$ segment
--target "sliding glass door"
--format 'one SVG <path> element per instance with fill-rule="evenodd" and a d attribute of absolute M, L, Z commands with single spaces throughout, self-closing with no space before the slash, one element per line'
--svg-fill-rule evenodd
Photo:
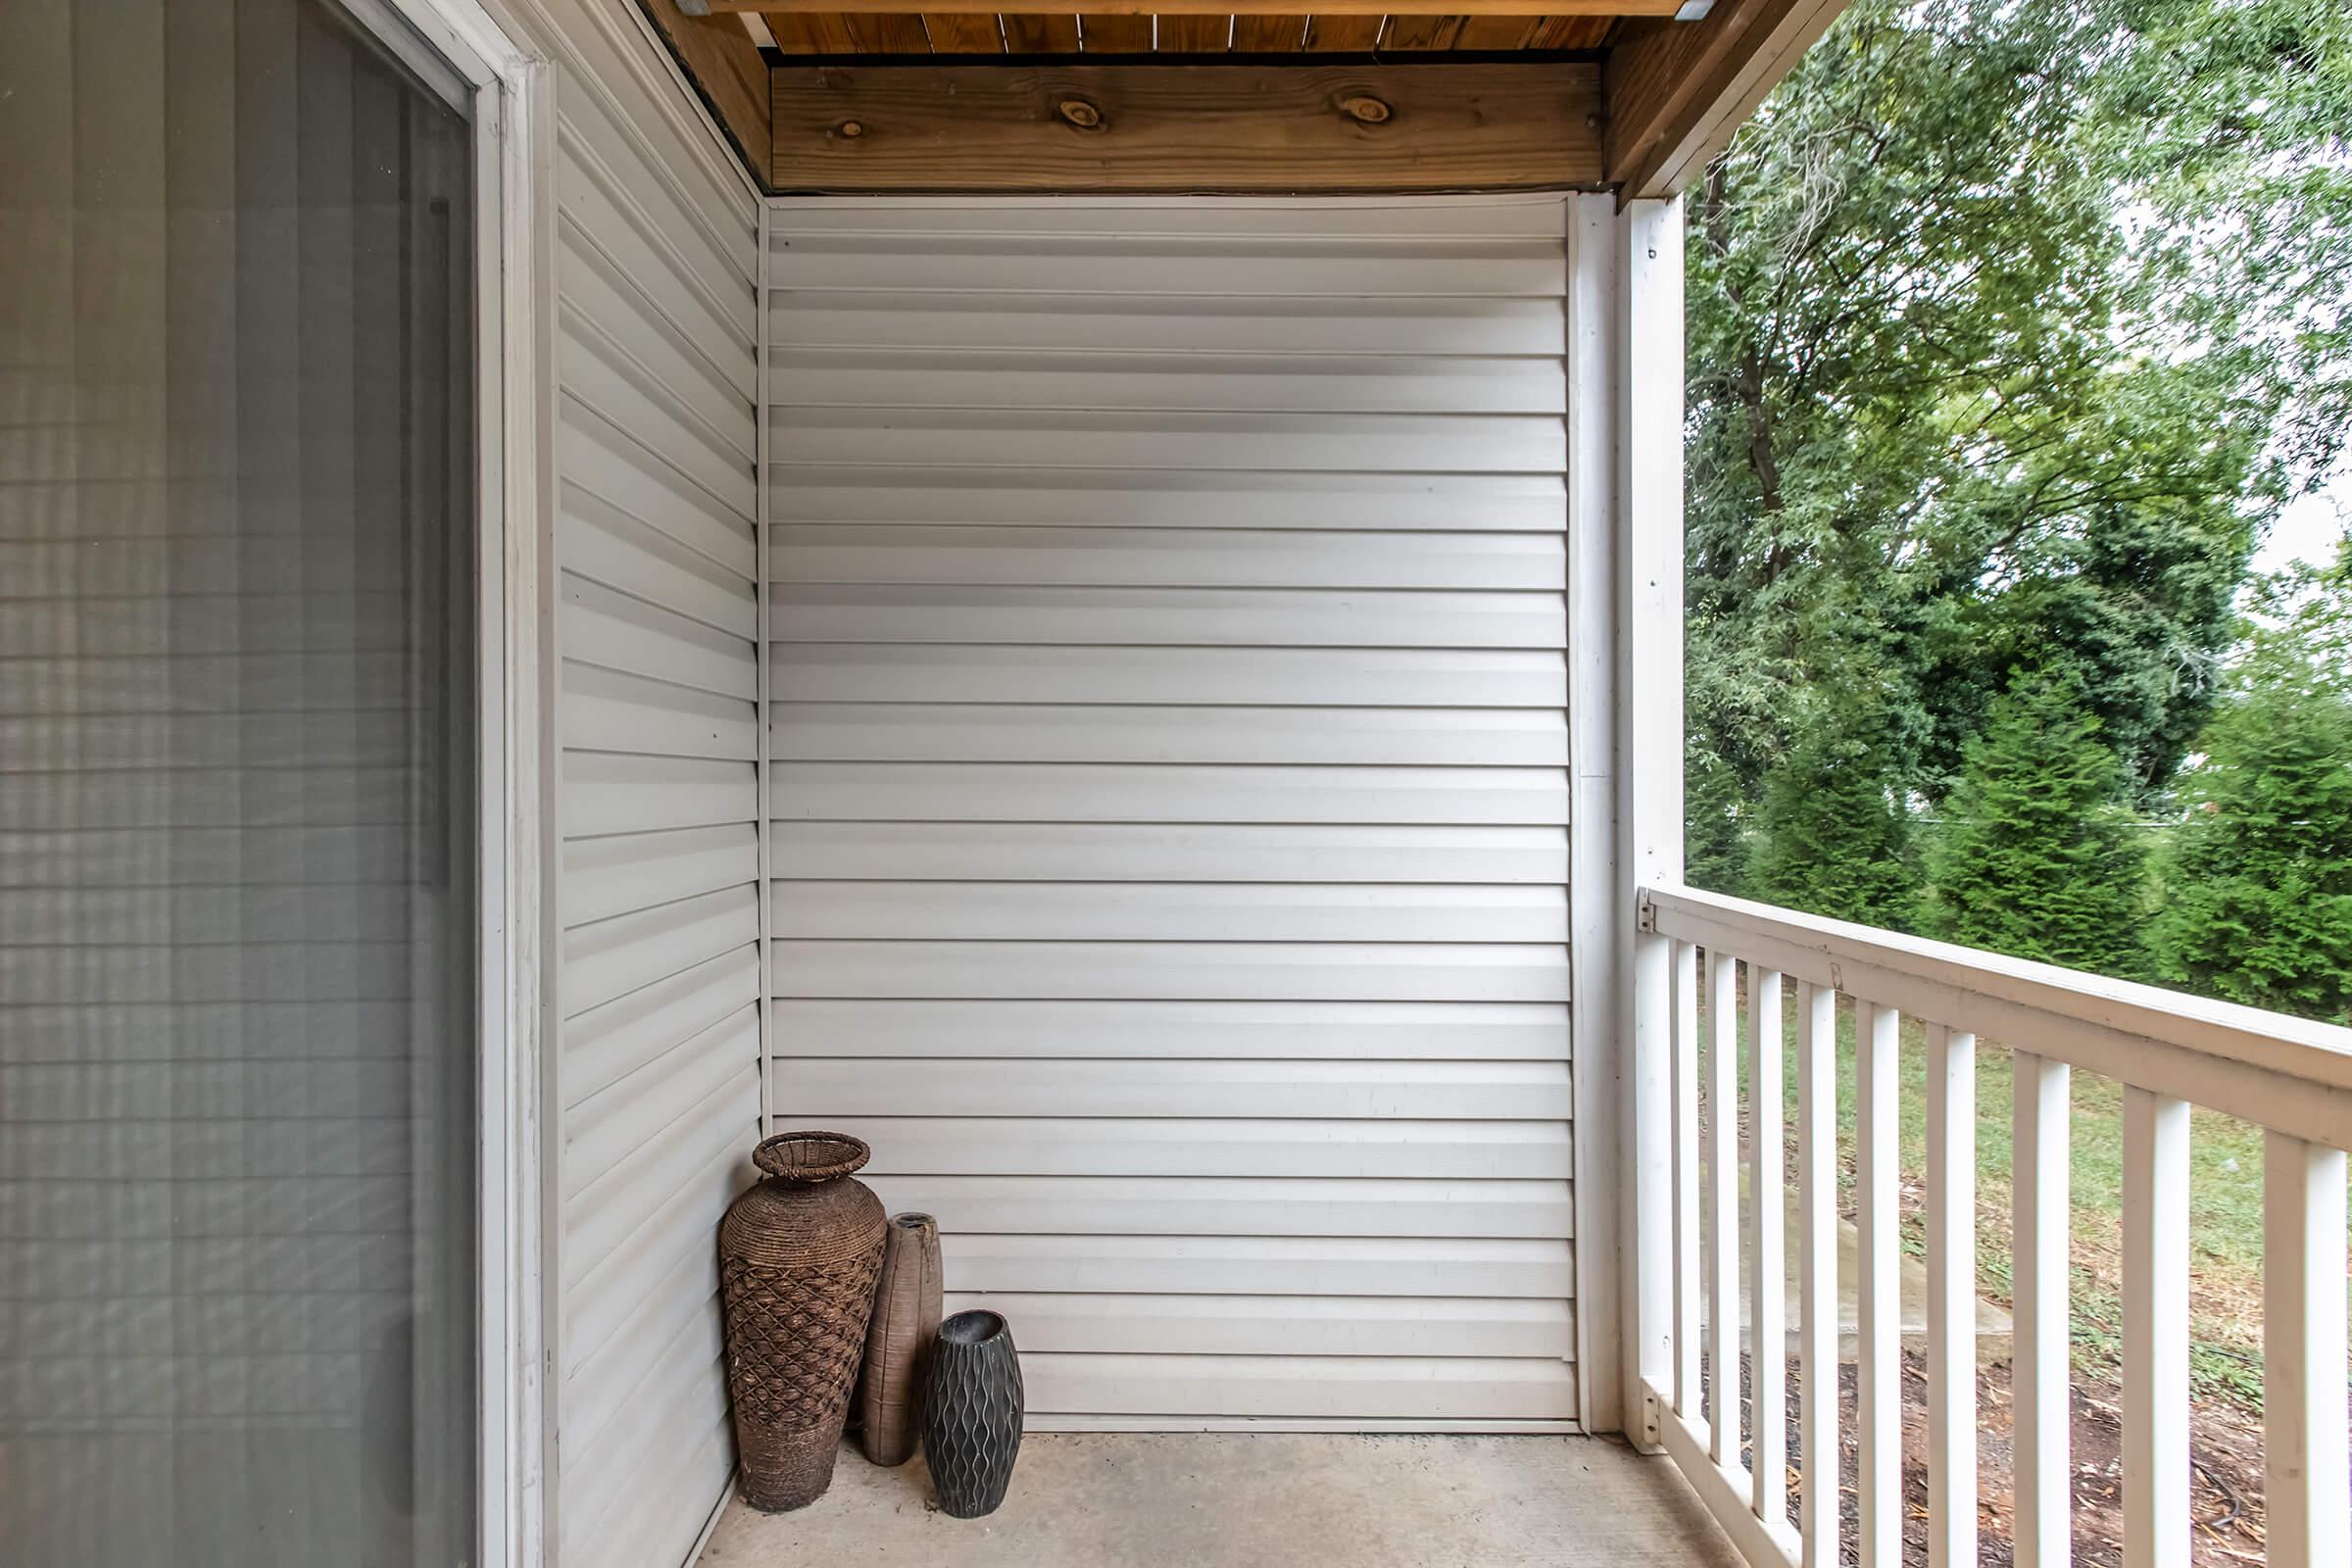
<path fill-rule="evenodd" d="M 472 125 L 424 50 L 318 0 L 9 0 L 0 7 L 0 1557 L 53 1565 L 457 1564 L 474 1556 L 476 956 Z"/>

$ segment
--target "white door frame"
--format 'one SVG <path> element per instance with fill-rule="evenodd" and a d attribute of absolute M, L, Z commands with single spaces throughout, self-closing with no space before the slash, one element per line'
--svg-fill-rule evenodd
<path fill-rule="evenodd" d="M 475 0 L 341 0 L 399 53 L 412 57 L 420 40 L 469 92 L 474 137 L 474 299 L 476 430 L 477 1010 L 476 1316 L 478 1563 L 536 1568 L 546 1557 L 548 1422 L 546 1245 L 550 1230 L 547 1020 L 554 1016 L 553 591 L 553 79 L 544 51 Z"/>

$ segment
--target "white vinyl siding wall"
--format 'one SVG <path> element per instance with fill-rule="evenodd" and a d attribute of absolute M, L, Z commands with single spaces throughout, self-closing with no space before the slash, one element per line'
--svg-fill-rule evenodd
<path fill-rule="evenodd" d="M 768 261 L 773 1107 L 780 1124 L 840 1128 L 873 1144 L 869 1180 L 890 1206 L 939 1215 L 953 1307 L 994 1304 L 1014 1324 L 1035 1427 L 1200 1426 L 1234 1421 L 1367 1429 L 1556 1430 L 1575 1418 L 1568 985 L 1564 346 L 1567 205 L 1560 197 L 1408 201 L 926 200 L 771 203 Z"/>
<path fill-rule="evenodd" d="M 556 425 L 562 958 L 556 1098 L 559 1122 L 554 1551 L 565 1568 L 683 1562 L 727 1485 L 732 1461 L 720 1346 L 713 1233 L 727 1201 L 748 1183 L 760 1120 L 756 529 L 758 203 L 620 0 L 552 0 L 557 56 Z"/>

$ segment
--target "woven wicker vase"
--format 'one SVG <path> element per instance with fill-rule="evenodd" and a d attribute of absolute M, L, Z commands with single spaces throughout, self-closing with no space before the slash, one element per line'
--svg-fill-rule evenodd
<path fill-rule="evenodd" d="M 968 1310 L 944 1320 L 929 1361 L 923 1408 L 922 1441 L 941 1511 L 956 1518 L 975 1518 L 994 1512 L 1004 1498 L 1021 1442 L 1025 1400 L 1016 1349 L 1004 1318 L 992 1311 Z"/>
<path fill-rule="evenodd" d="M 849 1178 L 871 1157 L 867 1144 L 845 1135 L 807 1131 L 768 1138 L 755 1151 L 754 1161 L 768 1177 L 736 1200 L 721 1224 L 719 1246 L 728 1371 L 743 1493 L 750 1505 L 769 1512 L 803 1507 L 822 1494 L 829 1485 L 868 1324 L 887 1228 L 882 1203 L 864 1185 Z"/>
<path fill-rule="evenodd" d="M 866 1339 L 860 1386 L 860 1443 L 868 1460 L 892 1467 L 906 1462 L 915 1450 L 919 1413 L 916 1396 L 942 1315 L 942 1262 L 936 1221 L 928 1214 L 903 1213 L 891 1219 L 879 1285 Z"/>

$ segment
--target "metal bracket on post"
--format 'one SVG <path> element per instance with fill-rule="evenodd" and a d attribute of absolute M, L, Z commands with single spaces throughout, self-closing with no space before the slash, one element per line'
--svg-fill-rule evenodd
<path fill-rule="evenodd" d="M 1656 1389 L 1644 1383 L 1640 1413 L 1640 1429 L 1629 1437 L 1638 1451 L 1654 1455 L 1664 1451 L 1664 1406 Z"/>
<path fill-rule="evenodd" d="M 1655 906 L 1647 890 L 1643 889 L 1637 892 L 1635 918 L 1635 928 L 1639 933 L 1655 935 L 1657 931 L 1657 918 Z"/>

